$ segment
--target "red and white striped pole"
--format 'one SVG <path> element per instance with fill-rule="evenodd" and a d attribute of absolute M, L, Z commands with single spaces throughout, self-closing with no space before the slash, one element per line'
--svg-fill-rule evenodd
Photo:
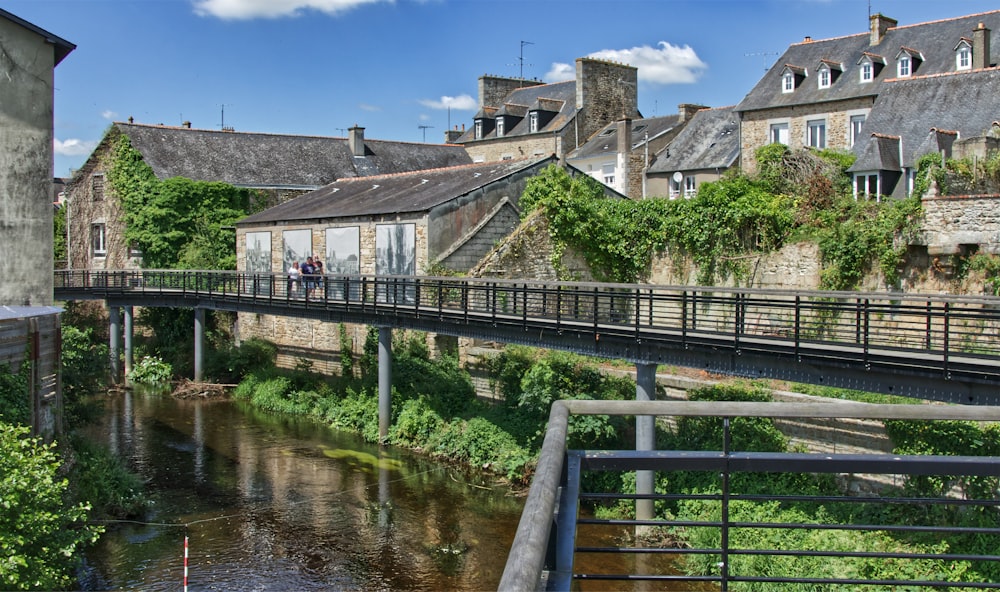
<path fill-rule="evenodd" d="M 184 567 L 183 584 L 183 588 L 184 592 L 188 592 L 188 537 L 189 536 L 185 535 L 184 540 Z"/>

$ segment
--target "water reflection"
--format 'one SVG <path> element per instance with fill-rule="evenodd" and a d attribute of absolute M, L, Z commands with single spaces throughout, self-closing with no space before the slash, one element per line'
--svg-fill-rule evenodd
<path fill-rule="evenodd" d="M 89 557 L 90 569 L 84 583 L 90 589 L 176 590 L 183 580 L 183 537 L 189 536 L 189 582 L 191 590 L 479 590 L 496 588 L 523 503 L 502 489 L 486 490 L 469 486 L 462 474 L 400 451 L 369 446 L 354 437 L 312 423 L 265 414 L 227 401 L 179 400 L 156 393 L 126 393 L 109 397 L 105 419 L 89 433 L 132 462 L 156 494 L 147 525 L 125 524 L 108 533 Z"/>

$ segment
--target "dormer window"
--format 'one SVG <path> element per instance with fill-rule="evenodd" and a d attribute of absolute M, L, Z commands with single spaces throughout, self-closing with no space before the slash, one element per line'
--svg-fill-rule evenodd
<path fill-rule="evenodd" d="M 503 117 L 498 117 L 496 121 L 496 137 L 502 137 L 505 132 L 505 121 Z"/>
<path fill-rule="evenodd" d="M 885 63 L 884 58 L 875 54 L 865 52 L 858 61 L 860 82 L 865 83 L 871 82 L 877 77 Z"/>
<path fill-rule="evenodd" d="M 841 64 L 827 60 L 821 60 L 821 64 L 817 67 L 818 81 L 818 88 L 823 89 L 830 88 L 842 72 L 843 68 Z"/>
<path fill-rule="evenodd" d="M 475 122 L 475 139 L 483 139 L 483 121 L 478 118 Z"/>
<path fill-rule="evenodd" d="M 791 65 L 785 65 L 781 75 L 782 77 L 782 93 L 791 93 L 800 85 L 807 75 L 806 69 Z"/>
<path fill-rule="evenodd" d="M 972 48 L 970 40 L 964 38 L 963 37 L 955 49 L 956 59 L 956 70 L 960 71 L 967 70 L 971 70 L 972 66 Z"/>
<path fill-rule="evenodd" d="M 539 115 L 537 111 L 529 112 L 529 130 L 532 134 L 539 131 Z"/>
<path fill-rule="evenodd" d="M 819 71 L 819 80 L 818 85 L 821 89 L 830 87 L 831 79 L 830 75 L 830 71 L 828 67 L 821 67 Z"/>
<path fill-rule="evenodd" d="M 918 51 L 904 46 L 896 56 L 897 64 L 897 76 L 901 78 L 905 77 L 909 77 L 913 75 L 922 61 L 922 56 Z"/>

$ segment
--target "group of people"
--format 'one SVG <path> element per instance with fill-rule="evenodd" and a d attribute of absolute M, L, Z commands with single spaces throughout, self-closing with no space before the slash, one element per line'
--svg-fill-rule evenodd
<path fill-rule="evenodd" d="M 287 289 L 289 295 L 295 295 L 304 293 L 307 298 L 315 297 L 316 290 L 322 286 L 324 269 L 322 261 L 317 257 L 308 256 L 303 264 L 300 265 L 298 261 L 293 262 L 288 271 L 288 284 Z"/>

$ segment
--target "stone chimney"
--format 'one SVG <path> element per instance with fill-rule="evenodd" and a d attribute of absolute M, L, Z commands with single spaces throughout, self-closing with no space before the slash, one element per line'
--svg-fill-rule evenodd
<path fill-rule="evenodd" d="M 182 123 L 182 127 L 187 129 L 191 129 L 192 125 L 193 124 L 189 121 L 185 121 Z"/>
<path fill-rule="evenodd" d="M 894 19 L 885 16 L 880 13 L 877 13 L 870 16 L 870 45 L 873 46 L 879 45 L 884 38 L 888 29 L 897 26 L 898 22 Z"/>
<path fill-rule="evenodd" d="M 504 104 L 504 99 L 512 92 L 520 88 L 541 85 L 541 81 L 485 75 L 479 78 L 478 85 L 478 91 L 479 107 L 494 107 L 498 108 Z"/>
<path fill-rule="evenodd" d="M 990 59 L 991 55 L 990 40 L 990 30 L 981 21 L 973 31 L 972 56 L 972 65 L 973 69 L 987 68 L 991 66 Z"/>
<path fill-rule="evenodd" d="M 689 121 L 697 111 L 710 108 L 708 106 L 695 104 L 688 104 L 687 103 L 678 105 L 680 120 L 681 123 Z"/>
<path fill-rule="evenodd" d="M 454 125 L 454 129 L 445 131 L 445 143 L 450 144 L 454 143 L 460 137 L 465 133 L 465 126 L 463 122 L 460 131 L 458 125 Z"/>
<path fill-rule="evenodd" d="M 349 134 L 348 139 L 349 147 L 353 156 L 357 157 L 361 157 L 365 156 L 364 131 L 365 128 L 355 125 L 347 130 Z"/>

